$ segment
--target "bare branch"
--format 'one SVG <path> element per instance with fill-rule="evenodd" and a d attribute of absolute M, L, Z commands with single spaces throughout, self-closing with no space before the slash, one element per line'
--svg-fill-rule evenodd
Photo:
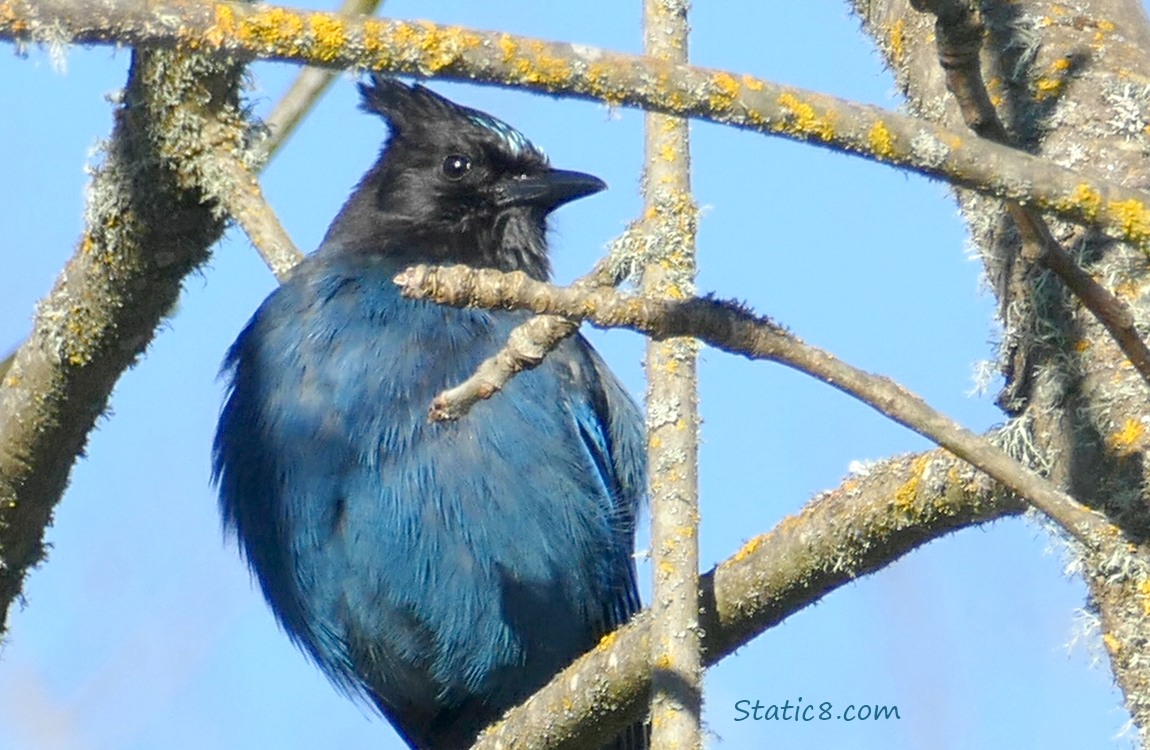
<path fill-rule="evenodd" d="M 503 348 L 493 356 L 483 361 L 467 380 L 438 394 L 432 402 L 428 417 L 430 422 L 462 419 L 478 401 L 489 399 L 504 388 L 511 378 L 520 372 L 533 369 L 564 339 L 577 331 L 579 324 L 566 318 L 550 315 L 537 315 L 513 329 Z M 616 285 L 622 278 L 618 270 L 618 258 L 612 253 L 607 258 L 596 264 L 592 271 L 573 282 L 572 286 L 578 288 Z"/>
<path fill-rule="evenodd" d="M 839 587 L 881 568 L 927 542 L 958 529 L 1020 512 L 1023 506 L 986 477 L 945 451 L 937 450 L 922 455 L 891 458 L 862 476 L 850 477 L 837 489 L 814 498 L 798 515 L 787 517 L 768 533 L 751 539 L 742 549 L 700 579 L 704 610 L 700 617 L 705 666 L 713 665 L 764 631 Z M 483 734 L 471 750 L 571 750 L 597 746 L 644 713 L 651 684 L 652 627 L 649 612 L 644 612 L 627 626 L 604 638 L 596 647 Z"/>
<path fill-rule="evenodd" d="M 910 170 L 1103 230 L 1138 245 L 1150 242 L 1150 194 L 1064 168 L 1013 149 L 911 117 L 725 71 L 674 64 L 582 46 L 422 22 L 347 19 L 338 15 L 222 0 L 218 2 L 154 2 L 142 0 L 113 0 L 97 5 L 77 5 L 66 0 L 8 0 L 0 6 L 0 39 L 168 47 L 223 52 L 252 58 L 286 60 L 334 68 L 356 67 L 505 85 L 639 107 L 668 114 L 693 117 L 824 146 Z"/>
<path fill-rule="evenodd" d="M 255 173 L 248 165 L 248 157 L 227 148 L 215 149 L 212 155 L 216 162 L 213 168 L 217 179 L 212 182 L 212 197 L 218 200 L 221 208 L 238 223 L 279 281 L 284 281 L 295 266 L 305 256 L 294 244 L 271 207 L 267 204 Z M 210 139 L 215 128 L 213 124 L 206 134 Z"/>
<path fill-rule="evenodd" d="M 817 378 L 868 404 L 881 413 L 955 453 L 1023 497 L 1054 520 L 1088 549 L 1100 547 L 1100 541 L 1121 534 L 1105 517 L 1084 506 L 1033 471 L 1022 466 L 1002 450 L 940 414 L 916 396 L 889 379 L 861 371 L 802 341 L 769 319 L 756 316 L 739 305 L 705 298 L 670 301 L 623 295 L 613 290 L 576 290 L 534 281 L 521 272 L 506 273 L 462 267 L 431 267 L 419 265 L 402 272 L 394 279 L 408 297 L 431 299 L 441 304 L 493 308 L 525 309 L 587 321 L 599 327 L 620 327 L 635 330 L 657 339 L 691 335 L 716 348 L 753 359 L 776 361 Z"/>

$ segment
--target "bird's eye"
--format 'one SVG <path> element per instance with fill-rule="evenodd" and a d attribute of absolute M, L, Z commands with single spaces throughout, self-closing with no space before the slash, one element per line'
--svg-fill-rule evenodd
<path fill-rule="evenodd" d="M 445 177 L 450 180 L 455 181 L 461 180 L 472 168 L 472 162 L 468 157 L 460 154 L 453 154 L 446 157 L 442 166 L 442 171 Z"/>

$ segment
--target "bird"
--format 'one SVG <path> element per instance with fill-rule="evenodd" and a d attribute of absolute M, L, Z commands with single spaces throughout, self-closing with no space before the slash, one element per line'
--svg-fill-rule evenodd
<path fill-rule="evenodd" d="M 224 528 L 231 533 L 281 628 L 342 692 L 377 709 L 412 749 L 453 750 L 469 747 L 481 732 L 640 609 L 634 555 L 635 522 L 646 488 L 645 426 L 635 401 L 583 336 L 568 337 L 535 369 L 524 372 L 457 421 L 428 421 L 428 409 L 437 393 L 466 379 L 530 314 L 519 311 L 450 308 L 402 296 L 393 278 L 413 264 L 461 264 L 550 279 L 547 218 L 558 206 L 606 188 L 596 176 L 553 168 L 544 152 L 502 119 L 453 102 L 424 86 L 377 74 L 359 84 L 362 109 L 383 118 L 390 132 L 375 163 L 355 187 L 319 245 L 259 307 L 228 351 L 222 369 L 226 390 L 213 445 L 212 466 Z M 649 743 L 639 722 L 603 746 L 612 750 L 643 750 Z"/>

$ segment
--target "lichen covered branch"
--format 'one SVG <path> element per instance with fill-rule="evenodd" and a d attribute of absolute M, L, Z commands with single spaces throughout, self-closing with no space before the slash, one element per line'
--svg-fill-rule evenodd
<path fill-rule="evenodd" d="M 985 31 L 980 11 L 961 0 L 912 0 L 911 4 L 919 11 L 932 13 L 936 18 L 935 36 L 940 64 L 945 71 L 947 87 L 955 97 L 965 122 L 978 135 L 1004 145 L 1011 145 L 1011 138 L 998 115 L 982 76 L 980 58 Z M 1103 325 L 1144 380 L 1150 385 L 1150 348 L 1135 327 L 1134 315 L 1119 298 L 1079 266 L 1071 255 L 1055 238 L 1041 214 L 1015 201 L 1007 201 L 1006 207 L 1020 234 L 1023 260 L 1039 264 L 1054 272 Z"/>
<path fill-rule="evenodd" d="M 201 185 L 210 181 L 213 149 L 242 150 L 246 127 L 238 105 L 239 66 L 224 60 L 166 52 L 137 52 L 106 158 L 94 176 L 89 192 L 85 229 L 78 246 L 52 291 L 39 305 L 31 336 L 19 349 L 0 386 L 0 590 L 0 634 L 12 603 L 20 597 L 25 574 L 45 556 L 43 534 L 68 480 L 70 470 L 121 373 L 144 351 L 160 322 L 176 302 L 183 278 L 207 259 L 209 247 L 223 232 L 223 216 Z"/>
<path fill-rule="evenodd" d="M 356 67 L 449 79 L 492 83 L 646 108 L 652 111 L 696 118 L 821 145 L 904 168 L 1109 232 L 1113 237 L 1142 245 L 1150 243 L 1150 194 L 1099 178 L 1092 178 L 1018 151 L 915 118 L 739 74 L 673 63 L 567 43 L 542 41 L 499 32 L 484 32 L 432 23 L 379 19 L 348 19 L 340 15 L 229 1 L 153 2 L 122 0 L 79 6 L 66 0 L 0 0 L 0 39 L 146 46 L 224 52 L 250 58 L 286 60 L 334 68 Z"/>
<path fill-rule="evenodd" d="M 838 588 L 885 566 L 923 544 L 955 530 L 1020 512 L 1025 506 L 991 480 L 944 450 L 886 460 L 864 475 L 849 477 L 839 488 L 816 497 L 800 513 L 782 520 L 773 530 L 749 540 L 738 552 L 699 579 L 704 608 L 700 618 L 705 667 L 713 665 L 759 634 Z M 651 684 L 652 622 L 646 611 L 627 626 L 604 638 L 597 646 L 483 734 L 471 750 L 499 750 L 510 747 L 526 750 L 571 750 L 597 746 L 644 713 Z"/>
<path fill-rule="evenodd" d="M 703 671 L 701 654 L 698 528 L 700 519 L 698 476 L 698 342 L 689 336 L 648 341 L 645 360 L 647 379 L 647 438 L 653 591 L 650 612 L 652 680 L 650 727 L 651 746 L 671 750 L 696 750 L 702 746 Z M 687 119 L 649 112 L 645 119 L 644 211 L 641 226 L 648 236 L 649 254 L 643 267 L 640 287 L 643 295 L 674 300 L 695 293 L 697 208 L 691 194 L 689 131 Z M 653 59 L 679 64 L 688 62 L 688 2 L 684 0 L 644 0 L 644 52 Z"/>
<path fill-rule="evenodd" d="M 430 422 L 456 420 L 464 417 L 477 402 L 494 397 L 517 373 L 535 368 L 562 340 L 578 331 L 578 323 L 559 316 L 549 315 L 537 315 L 513 329 L 501 350 L 482 362 L 466 380 L 439 393 L 433 400 L 427 416 Z M 617 256 L 613 253 L 593 267 L 592 271 L 572 283 L 575 288 L 592 288 L 598 286 L 613 286 L 621 281 Z"/>

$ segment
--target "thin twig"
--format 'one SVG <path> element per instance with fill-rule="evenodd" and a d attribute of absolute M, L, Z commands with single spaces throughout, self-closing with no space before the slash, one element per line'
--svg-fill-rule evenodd
<path fill-rule="evenodd" d="M 813 346 L 807 345 L 771 320 L 757 316 L 736 303 L 700 298 L 670 301 L 623 295 L 611 289 L 579 290 L 538 282 L 519 272 L 507 273 L 463 267 L 430 267 L 421 265 L 407 269 L 394 279 L 405 295 L 455 306 L 524 309 L 583 320 L 604 328 L 629 328 L 658 339 L 691 335 L 718 349 L 750 358 L 775 361 L 817 378 L 862 401 L 888 417 L 955 453 L 1043 511 L 1088 549 L 1097 549 L 1101 540 L 1122 534 L 1105 517 L 1087 508 L 1041 476 L 1023 466 L 989 441 L 963 428 L 890 379 L 864 372 Z"/>
<path fill-rule="evenodd" d="M 579 324 L 566 318 L 550 315 L 537 315 L 513 329 L 501 351 L 481 363 L 473 374 L 461 383 L 441 392 L 433 399 L 428 416 L 429 422 L 458 420 L 467 414 L 473 406 L 481 400 L 489 399 L 504 388 L 511 378 L 520 372 L 533 369 L 563 340 L 577 331 Z M 572 285 L 577 288 L 591 288 L 601 286 L 616 286 L 622 278 L 618 271 L 618 258 L 610 253 L 607 258 L 596 264 L 592 271 L 576 280 Z"/>
<path fill-rule="evenodd" d="M 946 74 L 947 87 L 956 99 L 965 122 L 978 135 L 1004 145 L 1012 145 L 1010 137 L 999 117 L 983 80 L 979 57 L 985 32 L 980 12 L 965 0 L 910 0 L 916 10 L 933 14 L 936 18 L 936 44 L 940 63 Z M 1123 302 L 1078 265 L 1070 254 L 1054 237 L 1041 214 L 1012 200 L 1005 204 L 1019 231 L 1023 245 L 1022 258 L 1052 270 L 1104 326 L 1146 383 L 1150 385 L 1150 348 L 1136 329 L 1133 315 Z"/>
<path fill-rule="evenodd" d="M 244 231 L 253 245 L 280 282 L 284 281 L 295 266 L 304 257 L 302 252 L 296 247 L 263 195 L 255 172 L 249 167 L 244 155 L 225 149 L 217 149 L 212 154 L 217 164 L 214 176 L 219 178 L 210 183 L 211 191 L 226 213 L 230 215 Z"/>

